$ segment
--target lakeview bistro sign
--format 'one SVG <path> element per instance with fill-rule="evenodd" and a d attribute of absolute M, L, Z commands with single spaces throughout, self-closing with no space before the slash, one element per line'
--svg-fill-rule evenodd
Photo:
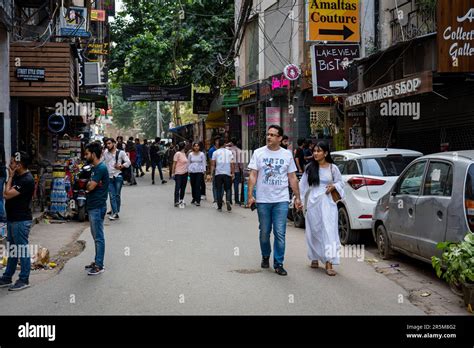
<path fill-rule="evenodd" d="M 398 80 L 382 85 L 366 89 L 360 92 L 348 95 L 345 99 L 345 108 L 348 109 L 357 108 L 366 104 L 381 102 L 391 99 L 397 99 L 419 94 L 430 92 L 432 91 L 432 71 L 428 71 L 418 74 L 412 75 L 404 79 Z"/>

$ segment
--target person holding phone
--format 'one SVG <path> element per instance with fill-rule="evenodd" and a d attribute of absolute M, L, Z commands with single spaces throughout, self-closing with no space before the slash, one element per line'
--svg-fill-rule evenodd
<path fill-rule="evenodd" d="M 29 279 L 31 264 L 31 257 L 29 247 L 29 235 L 32 224 L 32 218 L 31 203 L 35 185 L 33 176 L 28 169 L 30 162 L 30 156 L 25 152 L 17 152 L 11 159 L 8 169 L 8 178 L 3 195 L 6 201 L 7 229 L 7 239 L 9 252 L 6 270 L 0 280 L 0 287 L 9 287 L 9 291 L 15 291 L 22 290 L 29 287 Z M 21 268 L 18 280 L 12 286 L 12 278 L 16 270 L 18 260 L 20 260 Z"/>

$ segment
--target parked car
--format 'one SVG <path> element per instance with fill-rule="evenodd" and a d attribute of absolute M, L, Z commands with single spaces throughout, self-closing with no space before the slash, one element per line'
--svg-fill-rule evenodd
<path fill-rule="evenodd" d="M 393 250 L 401 252 L 415 258 L 431 263 L 431 256 L 440 256 L 442 252 L 436 246 L 438 242 L 449 241 L 457 242 L 462 240 L 467 233 L 474 233 L 474 150 L 466 151 L 437 153 L 418 158 L 405 169 L 390 191 L 379 200 L 374 212 L 372 232 L 382 258 L 389 258 Z"/>
<path fill-rule="evenodd" d="M 342 175 L 345 185 L 345 199 L 338 203 L 339 223 L 339 236 L 342 244 L 350 244 L 359 242 L 361 231 L 371 232 L 373 212 L 378 200 L 389 191 L 396 180 L 409 163 L 424 154 L 416 151 L 402 149 L 380 148 L 364 148 L 362 149 L 354 149 L 332 152 L 332 156 Z"/>

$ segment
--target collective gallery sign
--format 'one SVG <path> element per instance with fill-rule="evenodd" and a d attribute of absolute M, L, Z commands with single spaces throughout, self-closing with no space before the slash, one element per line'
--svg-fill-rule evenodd
<path fill-rule="evenodd" d="M 143 86 L 135 85 L 122 85 L 122 91 L 123 99 L 127 101 L 191 101 L 191 85 L 187 86 L 161 86 L 147 85 Z"/>
<path fill-rule="evenodd" d="M 438 72 L 445 72 L 449 73 L 456 72 L 474 72 L 474 0 L 438 0 L 437 9 L 437 36 L 438 58 Z"/>
<path fill-rule="evenodd" d="M 413 75 L 409 77 L 386 84 L 367 89 L 361 92 L 358 92 L 347 96 L 345 100 L 345 108 L 348 109 L 359 107 L 366 104 L 407 97 L 418 94 L 426 93 L 432 91 L 432 71 L 428 71 L 419 74 Z"/>

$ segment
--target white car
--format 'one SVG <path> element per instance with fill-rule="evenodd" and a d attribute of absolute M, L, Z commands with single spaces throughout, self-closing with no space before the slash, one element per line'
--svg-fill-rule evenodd
<path fill-rule="evenodd" d="M 331 152 L 331 156 L 341 172 L 345 185 L 345 199 L 338 203 L 339 215 L 339 236 L 342 244 L 350 244 L 359 242 L 360 231 L 366 230 L 370 233 L 373 213 L 378 200 L 388 192 L 407 165 L 415 159 L 423 155 L 419 152 L 410 150 L 383 148 L 362 148 Z"/>

